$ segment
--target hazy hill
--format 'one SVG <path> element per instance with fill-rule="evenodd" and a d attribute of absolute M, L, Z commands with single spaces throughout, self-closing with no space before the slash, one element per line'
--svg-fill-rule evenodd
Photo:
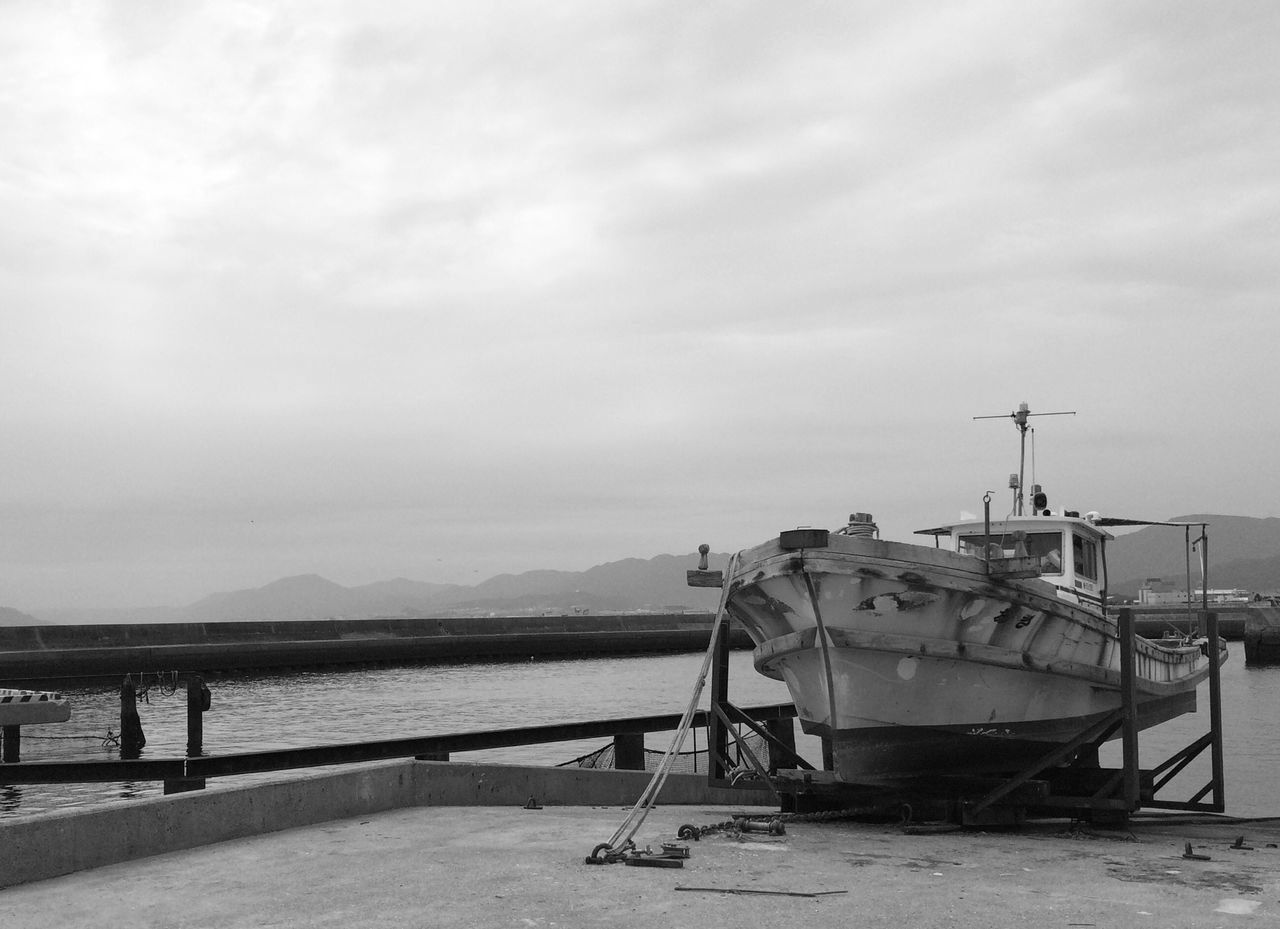
<path fill-rule="evenodd" d="M 328 619 L 335 618 L 413 617 L 479 613 L 570 612 L 576 609 L 589 612 L 678 609 L 715 610 L 719 591 L 686 587 L 685 572 L 698 564 L 696 554 L 682 556 L 662 555 L 647 560 L 634 558 L 597 566 L 584 572 L 542 570 L 496 576 L 474 586 L 425 583 L 402 578 L 348 588 L 314 574 L 283 578 L 259 588 L 216 593 L 186 607 L 127 610 L 70 610 L 50 612 L 46 618 L 65 623 L 195 622 Z M 729 556 L 711 556 L 712 567 L 724 568 Z M 37 621 L 29 617 L 12 625 L 28 624 Z"/>
<path fill-rule="evenodd" d="M 1280 590 L 1280 518 L 1265 518 L 1195 514 L 1170 518 L 1169 522 L 1208 522 L 1209 585 L 1214 588 L 1237 587 L 1258 591 Z M 1186 575 L 1186 529 L 1156 526 L 1120 536 L 1107 547 L 1112 593 L 1133 594 L 1146 578 L 1157 577 L 1176 583 L 1184 583 Z M 1200 584 L 1199 551 L 1191 552 L 1192 584 Z M 1190 534 L 1193 540 L 1199 537 L 1198 527 L 1193 527 Z"/>
<path fill-rule="evenodd" d="M 0 626 L 24 626 L 44 624 L 41 620 L 15 609 L 7 607 L 0 607 Z"/>
<path fill-rule="evenodd" d="M 361 618 L 382 615 L 420 615 L 433 609 L 440 596 L 458 589 L 456 585 L 434 584 L 398 579 L 350 588 L 344 587 L 316 575 L 303 575 L 278 580 L 260 588 L 214 594 L 177 612 L 175 620 L 190 622 L 246 620 L 292 620 L 342 618 Z"/>
<path fill-rule="evenodd" d="M 259 588 L 214 594 L 186 607 L 99 611 L 49 611 L 38 618 L 0 607 L 0 624 L 12 625 L 42 622 L 196 622 L 428 616 L 491 613 L 652 610 L 675 608 L 711 611 L 717 606 L 718 590 L 686 587 L 684 571 L 697 565 L 696 554 L 623 559 L 579 572 L 544 570 L 495 576 L 473 586 L 425 583 L 402 578 L 348 588 L 313 574 L 284 578 Z M 1241 587 L 1256 591 L 1280 590 L 1280 518 L 1263 518 L 1193 515 L 1169 521 L 1209 522 L 1210 584 L 1214 587 Z M 1144 579 L 1157 576 L 1178 583 L 1185 577 L 1184 531 L 1178 528 L 1148 527 L 1118 537 L 1108 548 L 1112 594 L 1133 596 Z M 724 569 L 728 555 L 712 555 L 711 567 Z M 1198 555 L 1193 555 L 1193 583 L 1199 584 Z"/>
<path fill-rule="evenodd" d="M 546 602 L 559 602 L 569 606 L 589 606 L 596 603 L 607 609 L 660 609 L 665 606 L 683 606 L 689 608 L 714 609 L 719 601 L 717 592 L 687 587 L 685 580 L 686 570 L 697 566 L 697 554 L 679 556 L 661 555 L 648 559 L 632 558 L 600 565 L 583 572 L 568 572 L 541 570 L 515 575 L 499 575 L 470 588 L 462 588 L 440 599 L 439 604 L 519 604 L 531 598 L 541 598 Z M 728 555 L 712 556 L 713 567 L 725 567 Z"/>

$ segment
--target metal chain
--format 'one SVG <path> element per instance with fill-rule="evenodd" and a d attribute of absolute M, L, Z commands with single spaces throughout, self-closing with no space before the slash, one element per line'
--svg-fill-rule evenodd
<path fill-rule="evenodd" d="M 904 823 L 910 823 L 911 809 L 907 804 L 891 804 L 887 806 L 864 806 L 804 813 L 785 813 L 739 816 L 727 821 L 700 826 L 689 824 L 682 825 L 677 832 L 679 838 L 697 840 L 706 835 L 721 833 L 766 832 L 772 835 L 781 835 L 785 833 L 785 823 L 826 822 L 876 814 L 883 815 L 896 805 L 899 809 Z"/>

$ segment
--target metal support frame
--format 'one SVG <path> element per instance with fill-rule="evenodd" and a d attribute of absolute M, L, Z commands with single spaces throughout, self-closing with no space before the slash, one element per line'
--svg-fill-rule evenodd
<path fill-rule="evenodd" d="M 811 771 L 814 767 L 795 752 L 794 737 L 789 740 L 771 730 L 774 719 L 762 724 L 731 703 L 728 698 L 730 638 L 728 623 L 722 626 L 714 646 L 708 720 L 708 777 L 711 784 L 721 786 L 731 785 L 736 782 L 730 777 L 730 770 L 736 766 L 730 755 L 730 743 L 732 735 L 736 752 L 758 779 L 771 786 L 771 777 L 782 764 Z M 737 736 L 738 726 L 744 726 L 762 738 L 769 747 L 768 758 L 761 759 Z M 780 721 L 793 726 L 792 720 L 788 718 Z M 749 786 L 759 786 L 755 780 Z"/>
<path fill-rule="evenodd" d="M 1200 812 L 1224 812 L 1225 806 L 1219 651 L 1218 618 L 1212 611 L 1204 614 L 1208 637 L 1210 720 L 1210 731 L 1150 770 L 1140 768 L 1137 683 L 1135 665 L 1134 624 L 1131 609 L 1121 609 L 1117 625 L 1121 652 L 1121 707 L 1080 734 L 1077 738 L 1049 752 L 965 809 L 966 815 L 976 817 L 1036 777 L 1047 774 L 1052 785 L 1052 769 L 1084 747 L 1097 748 L 1120 727 L 1122 742 L 1122 766 L 1118 769 L 1098 769 L 1106 779 L 1088 795 L 1069 793 L 1050 794 L 1035 806 L 1132 813 L 1143 807 Z M 1157 799 L 1156 794 L 1206 748 L 1211 748 L 1212 773 L 1210 782 L 1185 801 Z M 1202 802 L 1206 794 L 1212 794 L 1211 802 Z"/>
<path fill-rule="evenodd" d="M 1220 653 L 1220 639 L 1217 612 L 1204 611 L 1209 663 L 1209 705 L 1210 727 L 1209 731 L 1153 769 L 1152 774 L 1159 778 L 1153 785 L 1153 792 L 1157 791 L 1171 780 L 1206 748 L 1210 749 L 1211 776 L 1209 781 L 1187 801 L 1165 801 L 1152 797 L 1145 800 L 1144 805 L 1153 808 L 1221 813 L 1225 811 L 1225 787 L 1223 733 L 1221 705 L 1221 669 L 1217 657 Z M 1205 795 L 1211 795 L 1210 802 L 1203 802 Z"/>

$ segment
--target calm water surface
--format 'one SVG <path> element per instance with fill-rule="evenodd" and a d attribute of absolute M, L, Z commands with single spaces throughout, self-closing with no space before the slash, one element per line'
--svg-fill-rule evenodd
<path fill-rule="evenodd" d="M 207 755 L 590 720 L 682 712 L 688 703 L 704 655 L 690 654 L 507 663 L 483 663 L 211 677 L 212 709 L 204 716 L 204 747 Z M 1273 779 L 1280 768 L 1280 733 L 1273 718 L 1280 707 L 1280 668 L 1245 668 L 1240 643 L 1231 643 L 1232 655 L 1222 674 L 1227 812 L 1239 816 L 1280 816 L 1280 794 Z M 112 760 L 119 750 L 102 744 L 106 732 L 119 730 L 119 689 L 103 687 L 68 691 L 73 707 L 70 722 L 22 728 L 22 760 Z M 24 815 L 112 799 L 160 795 L 159 783 L 0 786 L 0 817 Z M 168 694 L 155 684 L 139 708 L 147 740 L 143 758 L 181 758 L 186 746 L 186 690 Z M 1200 690 L 1201 710 L 1141 734 L 1141 763 L 1148 768 L 1208 730 L 1207 685 Z M 731 654 L 730 698 L 742 706 L 790 702 L 785 686 L 755 673 L 747 650 Z M 460 759 L 543 764 L 566 762 L 607 743 L 603 740 L 505 749 L 455 755 Z M 1207 752 L 1161 792 L 1162 799 L 1187 799 L 1209 780 Z M 816 739 L 801 736 L 799 750 L 812 762 L 821 756 Z M 256 776 L 210 780 L 210 790 L 243 783 Z M 1119 765 L 1118 742 L 1103 750 L 1103 765 Z M 649 734 L 648 748 L 666 749 L 671 734 Z"/>

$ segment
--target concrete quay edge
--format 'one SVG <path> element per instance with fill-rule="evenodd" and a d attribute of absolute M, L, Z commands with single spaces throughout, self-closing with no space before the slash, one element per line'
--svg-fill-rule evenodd
<path fill-rule="evenodd" d="M 1145 818 L 1121 830 L 1096 830 L 1063 821 L 1034 823 L 1015 831 L 904 832 L 899 823 L 791 822 L 780 836 L 715 832 L 689 844 L 690 856 L 678 869 L 585 865 L 584 857 L 620 825 L 627 808 L 571 805 L 529 810 L 516 806 L 402 807 L 130 861 L 0 890 L 6 925 L 32 929 L 71 929 L 121 924 L 136 929 L 260 929 L 388 927 L 562 929 L 607 927 L 724 929 L 758 925 L 847 926 L 862 929 L 1012 929 L 1016 927 L 1151 927 L 1157 929 L 1275 926 L 1280 915 L 1280 823 L 1207 822 L 1188 818 Z M 641 847 L 674 840 L 681 823 L 710 824 L 729 818 L 728 808 L 659 805 L 636 836 Z M 1236 829 L 1247 832 L 1248 848 L 1233 848 Z M 1191 843 L 1197 858 L 1183 858 L 1184 844 Z"/>
<path fill-rule="evenodd" d="M 524 806 L 531 798 L 541 805 L 586 805 L 631 806 L 652 778 L 648 772 L 410 760 L 397 760 L 324 769 L 241 786 L 212 783 L 211 788 L 158 797 L 101 802 L 89 806 L 0 820 L 0 888 L 170 852 L 400 808 L 423 806 Z M 769 805 L 775 801 L 768 791 L 710 787 L 705 774 L 670 774 L 665 782 L 657 802 L 672 805 L 690 804 Z"/>

